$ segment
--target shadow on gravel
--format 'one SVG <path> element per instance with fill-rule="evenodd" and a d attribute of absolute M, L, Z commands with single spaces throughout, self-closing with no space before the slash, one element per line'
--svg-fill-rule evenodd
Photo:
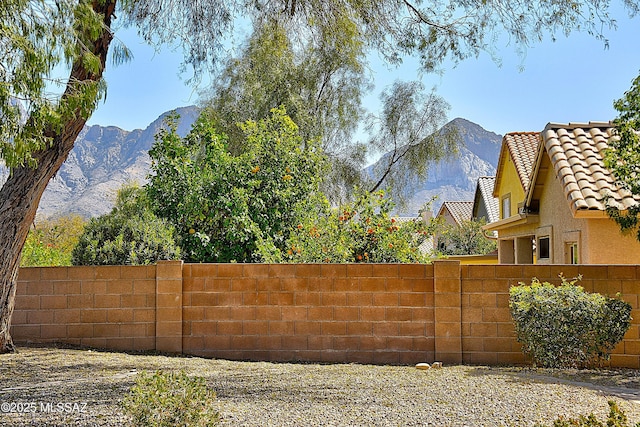
<path fill-rule="evenodd" d="M 495 368 L 482 366 L 474 368 L 467 373 L 472 376 L 507 376 L 511 382 L 526 383 L 536 382 L 542 384 L 559 384 L 595 390 L 604 394 L 614 396 L 640 404 L 640 371 L 629 369 L 557 369 L 522 367 L 505 367 Z"/>

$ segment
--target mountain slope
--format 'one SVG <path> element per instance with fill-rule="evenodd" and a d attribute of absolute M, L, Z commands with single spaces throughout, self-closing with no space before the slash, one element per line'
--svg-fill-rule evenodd
<path fill-rule="evenodd" d="M 405 206 L 399 208 L 396 214 L 404 216 L 415 216 L 423 205 L 437 195 L 437 199 L 431 208 L 436 214 L 443 201 L 473 200 L 475 190 L 478 177 L 495 175 L 502 137 L 492 132 L 486 130 L 474 123 L 462 118 L 456 118 L 444 126 L 456 126 L 462 139 L 459 155 L 450 160 L 438 162 L 429 166 L 426 179 L 421 180 L 414 178 L 408 177 L 409 184 L 404 188 Z M 375 170 L 379 162 L 384 162 L 384 155 L 380 161 L 368 167 L 368 171 Z"/>
<path fill-rule="evenodd" d="M 87 217 L 98 216 L 109 212 L 113 205 L 117 191 L 123 185 L 130 182 L 144 183 L 150 169 L 150 160 L 148 152 L 154 141 L 154 136 L 164 125 L 164 119 L 170 112 L 166 112 L 143 130 L 126 131 L 114 126 L 103 127 L 98 125 L 84 128 L 76 141 L 74 148 L 56 176 L 49 184 L 43 196 L 38 213 L 39 217 L 50 217 L 74 213 Z M 181 136 L 185 136 L 200 113 L 197 107 L 191 106 L 175 109 L 180 116 L 178 132 Z"/>
<path fill-rule="evenodd" d="M 109 212 L 112 208 L 117 190 L 129 182 L 145 183 L 150 169 L 150 160 L 148 152 L 154 141 L 154 136 L 162 127 L 166 112 L 143 130 L 126 131 L 114 126 L 88 126 L 81 132 L 73 150 L 57 175 L 50 183 L 43 196 L 38 214 L 41 219 L 74 213 L 87 217 L 95 217 Z M 408 202 L 405 208 L 396 213 L 414 217 L 422 205 L 437 194 L 438 199 L 433 208 L 436 212 L 444 200 L 473 200 L 477 177 L 494 175 L 501 142 L 501 137 L 467 120 L 458 118 L 447 124 L 457 126 L 464 141 L 460 156 L 452 160 L 430 165 L 426 180 L 410 179 L 405 191 Z M 183 136 L 187 134 L 199 114 L 199 109 L 193 106 L 176 109 L 181 117 L 177 132 Z M 4 172 L 0 169 L 0 183 Z"/>

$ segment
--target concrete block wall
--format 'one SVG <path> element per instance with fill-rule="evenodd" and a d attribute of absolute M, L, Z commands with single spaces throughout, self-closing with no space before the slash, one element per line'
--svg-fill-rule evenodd
<path fill-rule="evenodd" d="M 437 261 L 430 265 L 372 264 L 184 264 L 180 261 L 165 261 L 153 266 L 127 267 L 122 266 L 94 267 L 26 268 L 20 270 L 12 330 L 15 342 L 56 342 L 118 350 L 150 350 L 243 360 L 342 362 L 409 364 L 439 360 L 448 363 L 485 364 L 526 364 L 515 337 L 508 307 L 509 287 L 520 282 L 530 282 L 532 277 L 558 284 L 560 273 L 569 278 L 582 275 L 581 285 L 588 291 L 611 295 L 619 292 L 633 307 L 631 328 L 612 356 L 610 366 L 640 368 L 640 266 L 496 265 L 462 265 L 457 261 Z"/>
<path fill-rule="evenodd" d="M 12 335 L 17 342 L 60 342 L 84 346 L 121 350 L 145 351 L 156 349 L 156 266 L 107 266 L 103 267 L 62 267 L 24 268 L 20 270 L 12 326 Z"/>
<path fill-rule="evenodd" d="M 433 266 L 388 264 L 312 265 L 186 264 L 184 270 L 184 298 L 183 349 L 185 353 L 210 357 L 255 360 L 345 362 L 409 364 L 434 359 L 434 355 Z"/>

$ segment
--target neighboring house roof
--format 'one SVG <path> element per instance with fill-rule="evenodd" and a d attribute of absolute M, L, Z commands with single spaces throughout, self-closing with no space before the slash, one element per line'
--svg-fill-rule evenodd
<path fill-rule="evenodd" d="M 608 140 L 615 136 L 613 125 L 609 122 L 590 122 L 565 124 L 549 123 L 542 133 L 542 142 L 537 154 L 534 167 L 534 177 L 536 177 L 546 150 L 550 163 L 563 188 L 564 193 L 574 214 L 579 211 L 605 211 L 604 196 L 609 195 L 611 204 L 619 209 L 624 210 L 640 202 L 640 197 L 634 197 L 630 192 L 619 187 L 611 171 L 604 167 L 603 157 L 604 151 L 608 146 Z M 526 200 L 529 207 L 537 191 L 534 184 L 527 192 Z"/>
<path fill-rule="evenodd" d="M 437 216 L 442 216 L 445 209 L 449 211 L 450 214 L 458 226 L 462 221 L 467 221 L 472 219 L 473 208 L 474 202 L 470 201 L 445 201 L 442 205 L 439 211 Z"/>
<path fill-rule="evenodd" d="M 503 137 L 503 141 L 497 167 L 497 172 L 495 186 L 493 192 L 493 197 L 499 197 L 494 191 L 499 185 L 507 154 L 512 159 L 521 182 L 522 187 L 526 192 L 529 186 L 529 183 L 540 141 L 540 132 L 513 132 L 507 134 Z"/>
<path fill-rule="evenodd" d="M 472 218 L 476 218 L 478 215 L 478 211 L 481 201 L 483 202 L 488 216 L 486 219 L 488 224 L 499 220 L 499 199 L 493 196 L 493 192 L 495 184 L 495 177 L 484 176 L 478 178 L 474 199 L 474 202 L 472 214 Z"/>

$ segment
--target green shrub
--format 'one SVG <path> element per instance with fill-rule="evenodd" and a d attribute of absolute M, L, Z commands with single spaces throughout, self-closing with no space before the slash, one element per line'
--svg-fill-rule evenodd
<path fill-rule="evenodd" d="M 35 222 L 29 232 L 21 256 L 21 267 L 47 266 L 68 266 L 72 265 L 72 251 L 77 244 L 82 233 L 86 222 L 81 216 L 72 214 L 54 219 Z"/>
<path fill-rule="evenodd" d="M 552 427 L 629 427 L 627 418 L 623 411 L 618 408 L 617 404 L 613 401 L 608 402 L 610 409 L 606 423 L 599 421 L 593 414 L 593 413 L 586 417 L 582 416 L 576 419 L 566 418 L 562 416 L 555 420 Z M 640 427 L 640 423 L 636 423 L 634 427 Z"/>
<path fill-rule="evenodd" d="M 136 384 L 122 402 L 122 406 L 132 422 L 134 426 L 165 426 L 169 427 L 180 426 L 213 426 L 219 424 L 219 413 L 214 409 L 216 405 L 216 393 L 207 387 L 204 378 L 187 376 L 183 371 L 178 373 L 158 371 L 152 374 L 143 371 L 137 376 Z"/>
<path fill-rule="evenodd" d="M 303 263 L 406 263 L 429 262 L 429 256 L 421 252 L 420 247 L 428 242 L 435 229 L 435 221 L 424 222 L 420 216 L 413 220 L 400 222 L 390 214 L 395 206 L 392 200 L 385 191 L 377 191 L 373 193 L 356 188 L 354 194 L 355 198 L 353 202 L 343 204 L 339 207 L 330 207 L 328 200 L 313 201 L 306 205 L 302 204 L 298 205 L 300 222 L 291 233 L 283 258 L 284 262 Z"/>
<path fill-rule="evenodd" d="M 133 185 L 120 190 L 115 206 L 110 213 L 90 220 L 72 253 L 72 261 L 74 265 L 141 265 L 152 264 L 160 260 L 171 260 L 180 259 L 180 250 L 174 239 L 174 228 L 164 220 L 157 217 L 149 208 L 144 191 Z"/>
<path fill-rule="evenodd" d="M 630 325 L 631 315 L 631 305 L 618 298 L 609 298 L 596 293 L 586 293 L 582 287 L 574 285 L 578 279 L 569 282 L 561 275 L 562 283 L 557 287 L 547 282 L 542 283 L 534 277 L 530 286 L 521 283 L 517 286 L 511 287 L 509 306 L 515 325 L 517 339 L 522 345 L 523 352 L 532 358 L 534 363 L 553 368 L 574 367 L 581 367 L 609 357 L 609 353 L 623 338 Z"/>

